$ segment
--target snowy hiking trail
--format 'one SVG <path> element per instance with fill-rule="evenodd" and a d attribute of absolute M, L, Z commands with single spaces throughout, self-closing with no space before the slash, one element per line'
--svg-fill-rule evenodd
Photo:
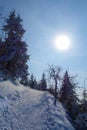
<path fill-rule="evenodd" d="M 13 83 L 9 81 L 4 81 L 6 82 L 0 82 L 0 130 L 75 130 L 67 119 L 67 115 L 66 115 L 65 111 L 60 102 L 58 102 L 56 108 L 53 104 L 54 99 L 52 95 L 47 92 L 45 92 L 34 90 L 27 88 L 24 87 L 18 83 Z"/>

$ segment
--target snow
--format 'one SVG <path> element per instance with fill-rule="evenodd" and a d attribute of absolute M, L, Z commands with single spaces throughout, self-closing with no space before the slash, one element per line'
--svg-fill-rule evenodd
<path fill-rule="evenodd" d="M 13 80 L 9 80 L 7 81 L 0 81 L 0 130 L 74 130 L 74 129 L 70 123 L 67 118 L 67 114 L 66 114 L 64 109 L 60 102 L 57 102 L 57 106 L 54 106 L 53 103 L 54 99 L 52 95 L 48 92 L 39 91 L 24 87 L 17 82 L 11 81 Z"/>

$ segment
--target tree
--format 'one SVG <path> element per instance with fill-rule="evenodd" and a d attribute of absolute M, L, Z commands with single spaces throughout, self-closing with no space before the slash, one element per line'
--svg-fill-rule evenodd
<path fill-rule="evenodd" d="M 25 86 L 29 86 L 29 80 L 28 75 L 30 74 L 26 73 L 24 74 L 26 75 L 23 75 L 20 81 L 20 83 L 24 85 Z"/>
<path fill-rule="evenodd" d="M 79 108 L 80 112 L 83 112 L 81 113 L 86 112 L 87 112 L 87 92 L 86 88 L 84 88 L 83 93 L 83 99 L 81 101 L 80 107 Z"/>
<path fill-rule="evenodd" d="M 1 71 L 3 70 L 6 79 L 12 77 L 10 78 L 17 79 L 15 78 L 20 78 L 24 75 L 28 73 L 28 67 L 27 62 L 29 58 L 29 55 L 27 53 L 27 46 L 26 41 L 25 43 L 22 39 L 25 32 L 25 30 L 23 28 L 22 23 L 21 25 L 22 19 L 21 20 L 20 15 L 16 15 L 15 11 L 12 11 L 9 15 L 5 22 L 6 24 L 4 25 L 2 30 L 5 32 L 5 38 L 3 42 L 2 47 L 0 49 L 0 65 Z"/>
<path fill-rule="evenodd" d="M 34 88 L 34 77 L 32 73 L 30 77 L 29 84 L 30 88 Z"/>
<path fill-rule="evenodd" d="M 75 122 L 77 129 L 82 130 L 87 130 L 87 100 L 83 100 L 81 104 L 79 104 L 78 114 L 75 120 Z"/>
<path fill-rule="evenodd" d="M 70 99 L 75 101 L 76 100 L 75 93 L 75 89 L 74 91 L 75 87 L 76 86 L 72 86 L 74 85 L 72 84 L 69 76 L 67 71 L 66 71 L 63 78 L 62 85 L 60 91 L 60 95 L 61 95 L 60 99 L 62 102 L 66 102 L 67 100 L 71 100 Z"/>
<path fill-rule="evenodd" d="M 61 67 L 50 65 L 49 66 L 48 73 L 49 79 L 52 79 L 53 80 L 55 85 L 54 84 L 55 88 L 55 96 L 54 105 L 56 105 L 57 96 L 58 92 L 58 81 L 62 80 L 61 79 L 60 73 L 61 71 Z"/>
<path fill-rule="evenodd" d="M 33 89 L 39 90 L 38 89 L 38 84 L 36 78 L 34 78 L 34 84 Z"/>
<path fill-rule="evenodd" d="M 76 106 L 77 102 L 77 97 L 75 91 L 75 87 L 76 87 L 74 82 L 73 81 L 71 77 L 69 77 L 68 72 L 69 71 L 66 71 L 63 78 L 62 85 L 60 91 L 60 100 L 68 110 L 70 114 L 73 114 L 73 116 L 75 112 L 76 114 L 77 104 Z"/>
<path fill-rule="evenodd" d="M 42 76 L 39 86 L 40 86 L 40 90 L 41 90 L 45 91 L 47 88 L 47 83 L 45 78 L 45 74 L 43 72 Z"/>
<path fill-rule="evenodd" d="M 76 126 L 75 124 L 77 130 L 87 130 L 87 109 L 86 112 L 79 112 L 79 114 L 78 114 L 76 119 L 75 122 Z"/>
<path fill-rule="evenodd" d="M 37 86 L 37 82 L 33 74 L 32 73 L 30 77 L 29 84 L 30 88 L 34 89 L 38 89 Z"/>
<path fill-rule="evenodd" d="M 84 87 L 83 94 L 83 102 L 87 101 L 87 91 Z"/>

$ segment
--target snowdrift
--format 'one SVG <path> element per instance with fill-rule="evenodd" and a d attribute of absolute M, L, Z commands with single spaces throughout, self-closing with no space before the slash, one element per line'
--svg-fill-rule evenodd
<path fill-rule="evenodd" d="M 47 92 L 45 92 L 33 90 L 29 88 L 24 87 L 17 82 L 7 81 L 1 81 L 0 84 L 0 130 L 74 130 L 74 129 L 68 120 L 64 109 L 60 102 L 57 102 L 57 106 L 55 107 L 53 104 L 54 99 L 52 95 Z"/>

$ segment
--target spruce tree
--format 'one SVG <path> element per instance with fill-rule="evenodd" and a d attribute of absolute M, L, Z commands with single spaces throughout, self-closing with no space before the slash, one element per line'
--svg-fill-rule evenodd
<path fill-rule="evenodd" d="M 35 82 L 35 78 L 34 78 L 33 74 L 31 74 L 29 83 L 30 87 L 30 88 L 34 89 Z"/>
<path fill-rule="evenodd" d="M 26 73 L 24 74 L 26 75 L 23 75 L 20 81 L 21 84 L 25 86 L 29 86 L 29 80 L 28 75 L 30 74 Z"/>
<path fill-rule="evenodd" d="M 72 117 L 74 117 L 77 111 L 77 97 L 75 91 L 75 87 L 76 87 L 75 83 L 73 83 L 71 78 L 69 76 L 67 71 L 66 71 L 63 78 L 62 85 L 60 91 L 60 100 L 68 110 L 69 111 L 69 115 L 70 113 Z"/>
<path fill-rule="evenodd" d="M 87 91 L 84 87 L 83 94 L 83 102 L 87 101 Z"/>
<path fill-rule="evenodd" d="M 42 77 L 40 83 L 40 90 L 41 90 L 45 91 L 47 88 L 47 83 L 45 78 L 45 74 L 43 72 Z"/>
<path fill-rule="evenodd" d="M 69 76 L 67 71 L 66 71 L 63 78 L 62 85 L 60 91 L 60 99 L 62 102 L 66 102 L 67 100 L 76 101 L 76 96 L 74 95 L 76 95 L 75 91 L 75 87 L 72 83 Z"/>
<path fill-rule="evenodd" d="M 22 39 L 25 32 L 24 28 L 23 30 L 22 19 L 21 20 L 20 15 L 16 15 L 15 11 L 12 11 L 9 15 L 5 22 L 5 25 L 4 25 L 2 30 L 5 32 L 5 38 L 3 42 L 2 48 L 0 48 L 0 65 L 5 75 L 5 78 L 9 78 L 9 77 L 13 78 L 17 79 L 15 78 L 20 78 L 24 75 L 26 74 L 24 73 L 28 73 L 28 67 L 27 62 L 29 58 L 29 55 L 27 53 L 27 46 L 26 41 L 25 43 Z"/>
<path fill-rule="evenodd" d="M 38 84 L 36 79 L 32 73 L 29 80 L 28 86 L 30 86 L 30 88 L 38 90 Z"/>

